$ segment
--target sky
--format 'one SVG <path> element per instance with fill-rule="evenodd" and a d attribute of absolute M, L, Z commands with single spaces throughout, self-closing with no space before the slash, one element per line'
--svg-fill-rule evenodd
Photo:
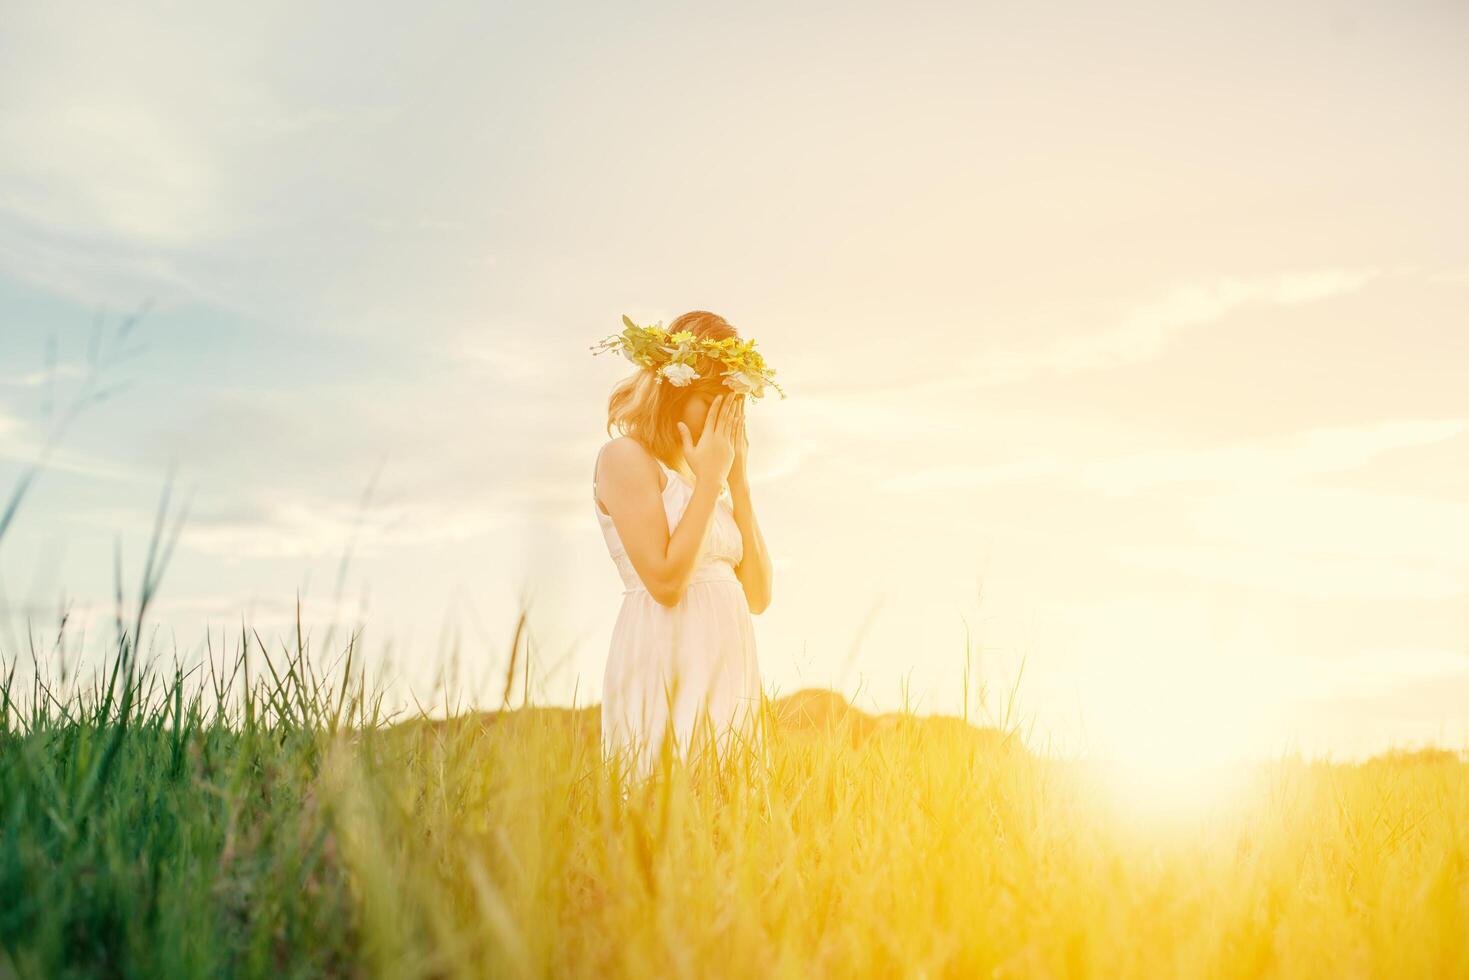
<path fill-rule="evenodd" d="M 323 646 L 364 622 L 364 649 L 401 699 L 429 697 L 450 659 L 457 700 L 497 705 L 517 611 L 529 610 L 533 696 L 548 703 L 596 702 L 621 590 L 591 506 L 591 471 L 621 361 L 588 353 L 627 314 L 644 323 L 710 308 L 757 340 L 789 398 L 766 397 L 749 417 L 756 506 L 775 561 L 775 603 L 756 621 L 762 676 L 769 694 L 830 686 L 868 710 L 964 711 L 983 721 L 1017 723 L 1036 748 L 1209 758 L 1288 751 L 1354 756 L 1393 746 L 1469 745 L 1469 247 L 1468 8 L 1456 3 L 493 4 L 452 2 L 366 14 L 360 4 L 7 5 L 0 13 L 0 490 L 10 488 L 79 392 L 109 393 L 77 417 L 0 546 L 7 659 L 69 608 L 73 623 L 105 636 L 119 564 L 135 597 L 163 488 L 188 515 L 151 618 L 155 646 L 187 660 L 245 623 L 279 637 L 301 616 Z"/>

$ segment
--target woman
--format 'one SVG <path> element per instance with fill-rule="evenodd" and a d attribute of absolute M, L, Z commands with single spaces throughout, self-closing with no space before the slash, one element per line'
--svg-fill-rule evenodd
<path fill-rule="evenodd" d="M 712 736 L 718 749 L 753 733 L 761 692 L 751 614 L 761 614 L 771 601 L 772 564 L 754 512 L 747 471 L 746 400 L 760 395 L 773 376 L 751 341 L 742 340 L 722 317 L 698 310 L 678 317 L 668 328 L 638 326 L 624 316 L 625 330 L 594 347 L 593 351 L 620 350 L 639 370 L 616 387 L 609 401 L 608 433 L 620 433 L 600 449 L 594 470 L 594 505 L 611 556 L 627 588 L 612 637 L 604 679 L 602 741 L 604 753 L 622 756 L 631 776 L 649 776 L 668 737 L 677 753 Z"/>

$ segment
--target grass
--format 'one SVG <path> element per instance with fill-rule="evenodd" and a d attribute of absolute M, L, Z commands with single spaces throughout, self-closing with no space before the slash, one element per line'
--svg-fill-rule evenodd
<path fill-rule="evenodd" d="M 1261 767 L 1234 802 L 1159 824 L 1112 800 L 1084 766 L 1032 757 L 1015 743 L 949 719 L 822 717 L 768 706 L 768 756 L 753 751 L 666 769 L 624 798 L 616 768 L 599 757 L 594 713 L 536 709 L 390 723 L 350 654 L 328 674 L 313 668 L 303 646 L 269 658 L 255 637 L 190 672 L 132 665 L 125 627 L 119 658 L 83 683 L 21 685 L 13 666 L 0 690 L 0 976 L 553 976 L 1218 976 L 1469 976 L 1469 787 L 1465 763 L 1450 753 L 1398 756 L 1350 766 L 1287 760 Z"/>

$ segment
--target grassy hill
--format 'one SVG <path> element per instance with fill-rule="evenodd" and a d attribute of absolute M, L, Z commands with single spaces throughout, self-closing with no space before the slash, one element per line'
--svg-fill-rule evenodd
<path fill-rule="evenodd" d="M 770 712 L 774 730 L 784 736 L 799 733 L 817 734 L 844 739 L 855 748 L 874 735 L 885 736 L 919 727 L 932 731 L 941 731 L 947 737 L 997 747 L 1005 745 L 1020 751 L 1019 741 L 1006 737 L 994 729 L 975 726 L 960 719 L 941 715 L 925 717 L 893 712 L 874 715 L 857 708 L 836 692 L 818 688 L 808 688 L 771 699 Z M 575 708 L 532 706 L 512 710 L 476 712 L 448 721 L 421 717 L 408 720 L 399 726 L 407 730 L 423 729 L 442 734 L 450 729 L 465 725 L 487 728 L 498 725 L 547 727 L 564 730 L 575 737 L 594 742 L 600 733 L 600 705 Z"/>
<path fill-rule="evenodd" d="M 1034 757 L 996 734 L 953 719 L 863 715 L 832 692 L 800 691 L 773 704 L 766 761 L 753 752 L 671 771 L 625 795 L 597 749 L 595 710 L 532 709 L 385 725 L 363 691 L 336 689 L 296 668 L 240 687 L 157 675 L 29 705 L 7 684 L 0 741 L 0 976 L 753 977 L 1469 976 L 1469 767 L 1452 754 L 1401 756 L 1353 766 L 1284 762 L 1265 766 L 1228 802 L 1164 824 L 1108 794 L 1084 768 Z"/>

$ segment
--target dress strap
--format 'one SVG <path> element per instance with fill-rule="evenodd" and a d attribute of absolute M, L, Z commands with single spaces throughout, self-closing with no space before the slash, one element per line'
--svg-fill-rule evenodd
<path fill-rule="evenodd" d="M 597 474 L 600 462 L 600 458 L 606 447 L 605 444 L 598 452 L 594 462 L 594 468 L 592 484 L 594 509 L 600 519 L 605 519 L 610 520 L 610 516 L 604 509 L 597 496 Z"/>
<path fill-rule="evenodd" d="M 665 477 L 665 483 L 662 489 L 665 493 L 668 489 L 668 483 L 676 478 L 676 473 L 660 459 L 654 455 L 655 460 L 664 473 Z"/>
<path fill-rule="evenodd" d="M 599 449 L 594 461 L 593 481 L 594 493 L 597 477 L 597 473 L 599 468 L 601 455 L 605 451 L 606 443 Z"/>

